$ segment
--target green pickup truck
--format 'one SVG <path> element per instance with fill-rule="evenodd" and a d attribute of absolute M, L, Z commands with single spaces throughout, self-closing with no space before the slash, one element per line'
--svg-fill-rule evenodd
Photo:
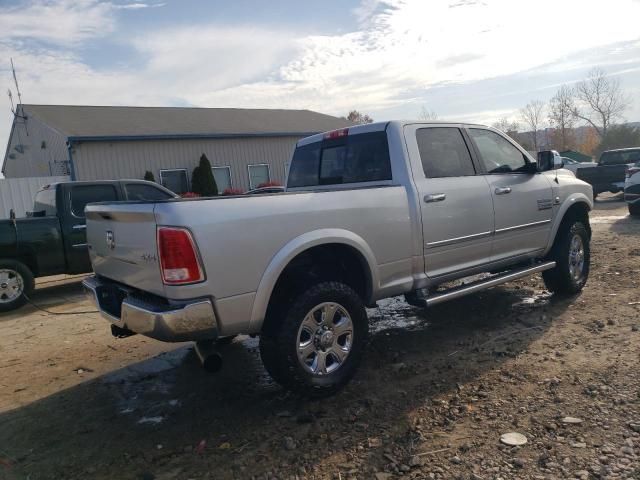
<path fill-rule="evenodd" d="M 173 192 L 155 183 L 137 180 L 121 180 L 119 181 L 67 182 L 46 185 L 36 193 L 33 211 L 25 218 L 0 220 L 0 312 L 10 311 L 23 305 L 34 287 L 34 278 L 59 274 L 76 274 L 90 272 L 91 268 L 86 242 L 85 207 L 88 203 L 107 201 L 155 201 L 177 197 Z"/>

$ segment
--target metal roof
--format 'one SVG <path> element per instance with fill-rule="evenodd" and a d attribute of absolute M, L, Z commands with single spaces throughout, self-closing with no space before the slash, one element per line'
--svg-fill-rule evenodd
<path fill-rule="evenodd" d="M 71 140 L 113 140 L 131 138 L 176 138 L 189 137 L 193 138 L 214 137 L 307 135 L 353 125 L 348 120 L 307 110 L 215 108 L 163 107 L 95 106 L 46 105 L 27 105 L 21 105 L 27 118 L 31 115 L 36 117 Z"/>

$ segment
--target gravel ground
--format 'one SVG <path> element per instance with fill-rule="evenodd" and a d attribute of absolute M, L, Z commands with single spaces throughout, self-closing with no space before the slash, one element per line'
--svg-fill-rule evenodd
<path fill-rule="evenodd" d="M 539 276 L 525 279 L 422 312 L 394 298 L 369 311 L 373 333 L 364 363 L 354 381 L 339 395 L 315 403 L 292 396 L 271 382 L 260 363 L 256 340 L 241 337 L 225 348 L 225 367 L 217 376 L 201 371 L 190 344 L 165 344 L 138 336 L 116 341 L 110 336 L 107 323 L 95 314 L 54 316 L 30 307 L 0 317 L 0 478 L 14 479 L 296 479 L 587 479 L 640 478 L 640 377 L 638 373 L 640 346 L 640 220 L 628 218 L 625 205 L 615 198 L 602 198 L 593 213 L 592 274 L 582 295 L 557 299 L 546 292 Z M 59 313 L 93 309 L 83 297 L 77 277 L 40 282 L 33 301 Z M 500 436 L 511 431 L 522 434 L 527 444 L 511 447 L 501 443 Z"/>

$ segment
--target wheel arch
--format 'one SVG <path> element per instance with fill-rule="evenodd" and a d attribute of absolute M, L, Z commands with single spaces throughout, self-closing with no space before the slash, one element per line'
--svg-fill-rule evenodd
<path fill-rule="evenodd" d="M 38 273 L 38 264 L 37 260 L 36 255 L 29 251 L 23 250 L 18 250 L 13 252 L 8 256 L 4 256 L 0 257 L 0 260 L 14 261 L 22 263 L 26 267 L 30 270 L 34 277 L 36 277 Z"/>
<path fill-rule="evenodd" d="M 289 267 L 298 259 L 305 255 L 318 252 L 322 249 L 337 249 L 343 255 L 349 255 L 350 260 L 358 262 L 360 273 L 364 282 L 364 286 L 358 293 L 362 296 L 365 303 L 369 302 L 379 281 L 376 267 L 377 263 L 373 252 L 363 238 L 356 234 L 347 230 L 339 229 L 322 229 L 306 233 L 289 241 L 285 246 L 281 248 L 271 260 L 260 280 L 253 304 L 250 325 L 250 332 L 259 332 L 261 328 L 278 282 Z"/>
<path fill-rule="evenodd" d="M 589 233 L 589 237 L 591 237 L 591 228 L 589 222 L 589 213 L 592 208 L 592 202 L 584 194 L 578 193 L 568 198 L 562 205 L 556 216 L 554 223 L 551 230 L 547 247 L 544 253 L 546 256 L 552 248 L 561 226 L 566 222 L 573 219 L 578 219 L 582 220 Z"/>

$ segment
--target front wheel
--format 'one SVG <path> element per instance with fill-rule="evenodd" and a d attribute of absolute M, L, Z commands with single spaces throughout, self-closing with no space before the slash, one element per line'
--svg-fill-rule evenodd
<path fill-rule="evenodd" d="M 11 260 L 0 260 L 0 312 L 7 312 L 18 308 L 26 303 L 26 299 L 25 294 L 29 295 L 34 288 L 34 278 L 29 268 L 19 261 Z"/>
<path fill-rule="evenodd" d="M 640 202 L 638 202 L 634 204 L 628 204 L 628 206 L 629 214 L 632 216 L 640 216 Z"/>
<path fill-rule="evenodd" d="M 357 293 L 347 285 L 337 282 L 322 282 L 311 287 L 294 298 L 289 305 L 277 310 L 281 312 L 278 318 L 267 318 L 260 342 L 261 357 L 266 369 L 273 378 L 284 387 L 308 397 L 323 397 L 334 393 L 346 384 L 354 374 L 364 353 L 368 334 L 368 322 L 364 305 Z"/>
<path fill-rule="evenodd" d="M 550 259 L 556 261 L 556 267 L 543 272 L 543 279 L 548 290 L 555 293 L 574 294 L 582 290 L 587 281 L 590 268 L 590 239 L 586 226 L 579 220 L 561 225 L 550 255 Z"/>

